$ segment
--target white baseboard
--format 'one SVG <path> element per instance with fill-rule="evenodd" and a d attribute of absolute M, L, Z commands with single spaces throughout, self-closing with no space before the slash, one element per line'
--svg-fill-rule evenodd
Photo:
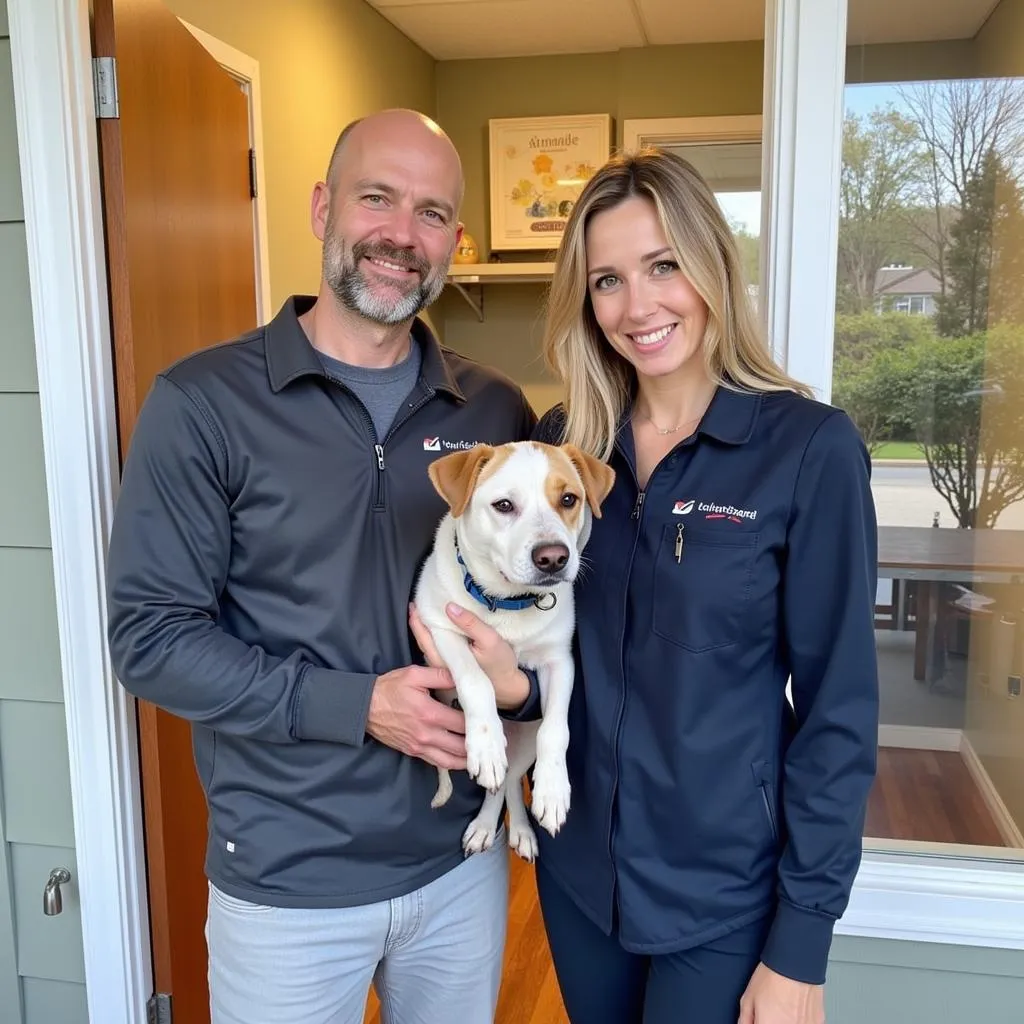
<path fill-rule="evenodd" d="M 956 728 L 928 727 L 881 724 L 879 728 L 879 746 L 909 749 L 947 751 L 956 752 L 962 749 L 963 731 Z"/>
<path fill-rule="evenodd" d="M 993 818 L 1001 836 L 1008 847 L 1024 850 L 1024 836 L 1014 820 L 987 772 L 982 762 L 966 734 L 964 733 L 960 749 L 962 758 L 981 794 Z"/>

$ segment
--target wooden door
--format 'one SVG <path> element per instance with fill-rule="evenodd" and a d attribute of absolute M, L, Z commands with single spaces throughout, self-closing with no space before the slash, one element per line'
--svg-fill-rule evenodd
<path fill-rule="evenodd" d="M 140 407 L 157 372 L 182 356 L 255 327 L 257 313 L 252 199 L 249 172 L 249 125 L 247 99 L 239 87 L 159 0 L 93 0 L 94 55 L 116 57 L 119 117 L 99 121 L 104 204 L 113 324 L 119 437 L 123 462 Z M 147 866 L 156 992 L 171 994 L 175 1021 L 203 1024 L 209 1020 L 204 931 L 207 889 L 203 871 L 207 821 L 205 802 L 195 772 L 188 724 L 142 701 L 139 713 Z"/>

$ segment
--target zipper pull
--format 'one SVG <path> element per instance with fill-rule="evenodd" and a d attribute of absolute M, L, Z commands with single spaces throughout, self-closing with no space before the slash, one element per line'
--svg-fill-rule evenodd
<path fill-rule="evenodd" d="M 681 558 L 683 550 L 683 541 L 684 525 L 681 523 L 677 525 L 677 536 L 675 542 L 675 549 L 674 551 L 677 564 L 681 562 Z"/>
<path fill-rule="evenodd" d="M 383 472 L 385 468 L 384 459 L 384 452 L 383 448 L 379 443 L 374 446 L 377 457 L 378 469 Z"/>
<path fill-rule="evenodd" d="M 631 518 L 634 520 L 639 520 L 641 511 L 645 496 L 645 492 L 641 491 L 638 494 L 632 513 Z"/>

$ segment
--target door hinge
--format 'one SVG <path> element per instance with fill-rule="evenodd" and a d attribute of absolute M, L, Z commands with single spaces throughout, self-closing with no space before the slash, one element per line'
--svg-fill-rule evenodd
<path fill-rule="evenodd" d="M 251 198 L 256 198 L 258 193 L 257 190 L 257 179 L 256 156 L 254 148 L 249 148 L 249 165 L 250 187 Z"/>
<path fill-rule="evenodd" d="M 95 116 L 99 119 L 115 119 L 119 117 L 116 62 L 116 57 L 94 57 L 92 60 L 95 102 Z"/>
<path fill-rule="evenodd" d="M 172 1017 L 171 995 L 164 993 L 156 993 L 147 1001 L 147 1024 L 173 1024 Z"/>

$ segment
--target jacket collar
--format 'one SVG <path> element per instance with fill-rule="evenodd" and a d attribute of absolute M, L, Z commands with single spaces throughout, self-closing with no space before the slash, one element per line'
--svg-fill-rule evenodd
<path fill-rule="evenodd" d="M 298 295 L 289 298 L 265 329 L 268 375 L 272 390 L 277 393 L 297 379 L 308 376 L 326 377 L 322 363 L 297 318 L 310 309 L 316 300 L 314 296 Z M 416 318 L 413 322 L 411 332 L 414 341 L 420 345 L 422 354 L 421 379 L 432 389 L 445 391 L 461 402 L 466 398 L 457 383 L 442 348 L 431 330 L 423 320 Z"/>
<path fill-rule="evenodd" d="M 763 397 L 761 393 L 735 390 L 729 387 L 719 385 L 705 414 L 698 428 L 698 432 L 726 444 L 741 445 L 749 441 L 753 433 Z"/>

